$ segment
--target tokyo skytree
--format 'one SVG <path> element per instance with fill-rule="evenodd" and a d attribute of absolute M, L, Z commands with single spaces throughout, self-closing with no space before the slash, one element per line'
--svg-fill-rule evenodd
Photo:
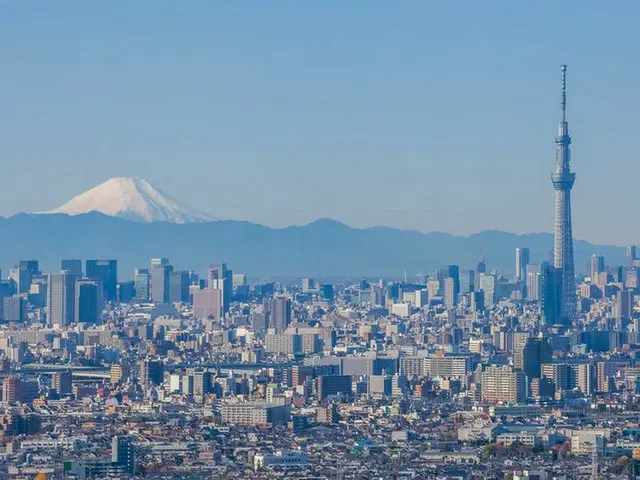
<path fill-rule="evenodd" d="M 555 190 L 554 259 L 554 265 L 562 274 L 562 289 L 559 315 L 572 320 L 576 317 L 577 302 L 571 216 L 571 206 L 570 193 L 575 180 L 575 173 L 570 171 L 570 152 L 571 138 L 568 131 L 568 124 L 566 116 L 566 77 L 567 65 L 561 65 L 561 111 L 562 115 L 556 140 L 557 151 L 556 160 L 556 171 L 550 176 Z"/>

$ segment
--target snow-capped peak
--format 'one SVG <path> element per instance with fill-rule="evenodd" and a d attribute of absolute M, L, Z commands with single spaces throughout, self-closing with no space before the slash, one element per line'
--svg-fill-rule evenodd
<path fill-rule="evenodd" d="M 204 222 L 214 220 L 211 216 L 190 207 L 172 198 L 141 178 L 131 178 L 121 177 L 111 179 L 73 198 L 63 205 L 52 210 L 39 213 L 48 214 L 60 213 L 70 215 L 84 214 L 93 211 L 97 211 L 107 215 L 135 221 L 149 222 L 160 221 L 175 223 L 183 223 Z"/>

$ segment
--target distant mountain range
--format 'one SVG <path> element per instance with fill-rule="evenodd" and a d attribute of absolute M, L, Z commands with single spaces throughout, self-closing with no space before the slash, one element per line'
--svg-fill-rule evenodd
<path fill-rule="evenodd" d="M 131 279 L 134 267 L 148 267 L 150 257 L 167 256 L 176 269 L 192 269 L 203 273 L 209 263 L 226 262 L 235 272 L 245 272 L 250 278 L 315 276 L 320 277 L 401 277 L 405 269 L 411 278 L 418 271 L 427 272 L 446 264 L 459 264 L 462 269 L 475 267 L 481 257 L 485 259 L 488 269 L 498 269 L 510 277 L 514 272 L 514 251 L 517 246 L 530 248 L 532 263 L 547 260 L 552 246 L 552 235 L 547 233 L 519 235 L 498 231 L 487 231 L 465 237 L 439 233 L 424 233 L 381 227 L 357 229 L 329 219 L 321 219 L 307 225 L 277 229 L 243 221 L 213 221 L 193 223 L 150 222 L 146 223 L 110 216 L 95 212 L 71 214 L 19 214 L 7 219 L 0 217 L 0 260 L 5 278 L 9 268 L 22 259 L 39 259 L 43 270 L 56 271 L 62 258 L 116 258 L 119 263 L 119 278 Z M 575 241 L 576 270 L 585 271 L 590 256 L 594 253 L 603 254 L 609 264 L 623 264 L 624 248 L 591 244 L 584 241 Z"/>

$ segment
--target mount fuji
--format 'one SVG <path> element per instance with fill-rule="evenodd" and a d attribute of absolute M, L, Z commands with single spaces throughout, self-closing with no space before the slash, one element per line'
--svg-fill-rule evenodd
<path fill-rule="evenodd" d="M 111 179 L 73 198 L 66 203 L 52 210 L 37 213 L 44 214 L 64 214 L 73 216 L 96 211 L 105 215 L 140 222 L 166 222 L 179 224 L 208 222 L 216 219 L 207 214 L 192 208 L 174 199 L 158 189 L 144 179 L 134 177 L 130 178 L 121 177 Z"/>

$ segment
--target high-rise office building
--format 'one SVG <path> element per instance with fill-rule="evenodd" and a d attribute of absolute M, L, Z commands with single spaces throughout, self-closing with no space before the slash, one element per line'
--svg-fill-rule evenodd
<path fill-rule="evenodd" d="M 125 282 L 118 282 L 117 289 L 117 293 L 118 301 L 122 303 L 127 303 L 132 301 L 135 297 L 135 281 L 127 281 Z"/>
<path fill-rule="evenodd" d="M 208 270 L 208 288 L 213 288 L 221 290 L 222 294 L 223 308 L 223 314 L 228 313 L 230 304 L 231 304 L 233 293 L 233 272 L 227 268 L 226 263 L 220 264 L 211 264 Z"/>
<path fill-rule="evenodd" d="M 169 263 L 169 260 L 165 258 L 151 258 L 151 298 L 154 303 L 169 303 L 169 290 L 170 274 L 173 268 Z"/>
<path fill-rule="evenodd" d="M 634 261 L 638 259 L 637 254 L 637 246 L 635 245 L 627 245 L 626 250 L 627 265 L 629 266 L 633 266 L 634 265 Z"/>
<path fill-rule="evenodd" d="M 562 116 L 556 141 L 557 148 L 556 163 L 556 170 L 551 176 L 555 192 L 554 252 L 554 267 L 562 271 L 562 296 L 560 316 L 573 320 L 576 315 L 577 303 L 572 230 L 570 193 L 575 181 L 575 173 L 570 171 L 570 151 L 571 139 L 569 135 L 566 113 L 566 65 L 561 65 L 562 84 L 561 95 L 561 108 Z"/>
<path fill-rule="evenodd" d="M 319 287 L 319 294 L 321 299 L 328 301 L 333 301 L 335 296 L 334 288 L 333 284 L 321 284 Z"/>
<path fill-rule="evenodd" d="M 465 295 L 475 290 L 475 274 L 474 270 L 464 270 L 460 272 L 460 294 Z"/>
<path fill-rule="evenodd" d="M 524 248 L 518 247 L 515 251 L 515 277 L 516 281 L 520 281 L 525 279 L 526 271 L 526 267 L 529 263 L 530 257 L 528 248 Z"/>
<path fill-rule="evenodd" d="M 314 279 L 312 278 L 303 278 L 302 281 L 302 290 L 304 293 L 316 290 L 316 283 Z"/>
<path fill-rule="evenodd" d="M 61 262 L 61 270 L 70 272 L 70 273 L 79 277 L 82 277 L 82 260 L 78 259 L 63 259 Z"/>
<path fill-rule="evenodd" d="M 638 267 L 631 267 L 626 273 L 625 283 L 625 287 L 632 290 L 637 291 L 640 286 L 640 272 Z"/>
<path fill-rule="evenodd" d="M 134 269 L 134 277 L 135 299 L 143 301 L 148 301 L 150 297 L 150 275 L 148 269 Z"/>
<path fill-rule="evenodd" d="M 75 323 L 99 323 L 101 319 L 102 307 L 102 295 L 100 282 L 94 280 L 82 279 L 75 282 Z"/>
<path fill-rule="evenodd" d="M 541 266 L 540 283 L 540 299 L 541 305 L 540 309 L 543 322 L 548 325 L 553 325 L 558 323 L 562 323 L 561 319 L 562 305 L 563 298 L 562 293 L 563 284 L 562 277 L 562 269 L 557 268 L 545 261 Z"/>
<path fill-rule="evenodd" d="M 222 290 L 214 288 L 212 289 L 209 288 L 205 289 L 197 289 L 192 292 L 193 302 L 193 314 L 195 318 L 202 319 L 212 318 L 217 321 L 224 317 L 222 295 Z"/>
<path fill-rule="evenodd" d="M 482 273 L 486 273 L 486 264 L 483 258 L 478 263 L 476 268 L 476 272 L 480 274 Z"/>
<path fill-rule="evenodd" d="M 48 275 L 47 302 L 47 306 L 48 324 L 53 325 L 65 326 L 75 321 L 75 282 L 78 277 L 67 272 L 63 272 Z"/>
<path fill-rule="evenodd" d="M 199 277 L 199 274 L 193 271 L 189 271 L 189 283 L 190 287 L 193 286 L 197 286 L 201 288 L 205 287 Z"/>
<path fill-rule="evenodd" d="M 447 309 L 453 309 L 457 304 L 457 300 L 455 292 L 455 279 L 452 277 L 447 277 L 444 281 L 444 303 Z"/>
<path fill-rule="evenodd" d="M 5 322 L 20 323 L 27 321 L 27 300 L 22 296 L 15 296 L 0 298 L 1 307 L 0 312 L 0 316 Z"/>
<path fill-rule="evenodd" d="M 534 264 L 530 264 L 526 266 L 526 284 L 525 297 L 527 300 L 535 302 L 540 300 L 540 296 L 541 274 L 540 265 Z"/>
<path fill-rule="evenodd" d="M 235 292 L 237 288 L 247 286 L 247 281 L 246 274 L 242 273 L 236 273 L 232 275 L 232 285 L 234 292 Z"/>
<path fill-rule="evenodd" d="M 117 260 L 86 260 L 86 276 L 87 278 L 101 283 L 103 299 L 108 302 L 111 301 L 117 301 Z"/>
<path fill-rule="evenodd" d="M 496 279 L 494 275 L 484 273 L 480 273 L 479 284 L 480 290 L 484 291 L 484 300 L 485 306 L 489 306 L 493 305 L 495 301 Z"/>
<path fill-rule="evenodd" d="M 291 299 L 284 297 L 276 297 L 267 302 L 268 322 L 269 328 L 273 328 L 279 331 L 286 329 L 291 322 Z"/>
<path fill-rule="evenodd" d="M 32 280 L 32 273 L 29 269 L 16 266 L 10 270 L 9 278 L 12 286 L 13 293 L 21 294 L 29 292 Z"/>
<path fill-rule="evenodd" d="M 130 437 L 118 436 L 114 436 L 112 440 L 112 463 L 122 468 L 123 472 L 129 475 L 133 475 L 135 472 L 135 463 L 134 448 Z"/>
<path fill-rule="evenodd" d="M 597 279 L 600 273 L 605 271 L 605 261 L 604 256 L 595 254 L 591 255 L 590 267 L 590 271 L 591 279 L 592 283 L 597 283 Z"/>
<path fill-rule="evenodd" d="M 454 297 L 456 302 L 460 292 L 460 270 L 458 265 L 447 265 L 446 270 L 446 274 L 445 278 L 453 278 L 454 284 Z"/>
<path fill-rule="evenodd" d="M 179 302 L 184 303 L 188 303 L 190 298 L 189 287 L 190 275 L 188 271 L 170 271 L 169 288 L 169 302 L 174 303 Z"/>
<path fill-rule="evenodd" d="M 480 290 L 481 291 L 470 292 L 470 307 L 473 313 L 477 313 L 485 311 L 485 295 L 484 291 Z"/>
<path fill-rule="evenodd" d="M 441 288 L 442 287 L 439 280 L 429 280 L 427 283 L 427 287 L 428 297 L 431 299 L 440 296 L 443 291 Z M 380 302 L 376 299 L 375 305 L 384 305 L 384 295 L 382 295 L 381 298 L 382 301 Z"/>
<path fill-rule="evenodd" d="M 38 275 L 42 274 L 41 273 L 39 269 L 39 264 L 38 260 L 21 260 L 20 262 L 19 260 L 18 268 L 28 270 L 31 274 L 32 277 Z"/>
<path fill-rule="evenodd" d="M 616 294 L 616 325 L 619 330 L 625 327 L 624 322 L 627 322 L 631 320 L 633 313 L 634 299 L 633 290 L 623 289 L 625 290 L 619 290 Z"/>

